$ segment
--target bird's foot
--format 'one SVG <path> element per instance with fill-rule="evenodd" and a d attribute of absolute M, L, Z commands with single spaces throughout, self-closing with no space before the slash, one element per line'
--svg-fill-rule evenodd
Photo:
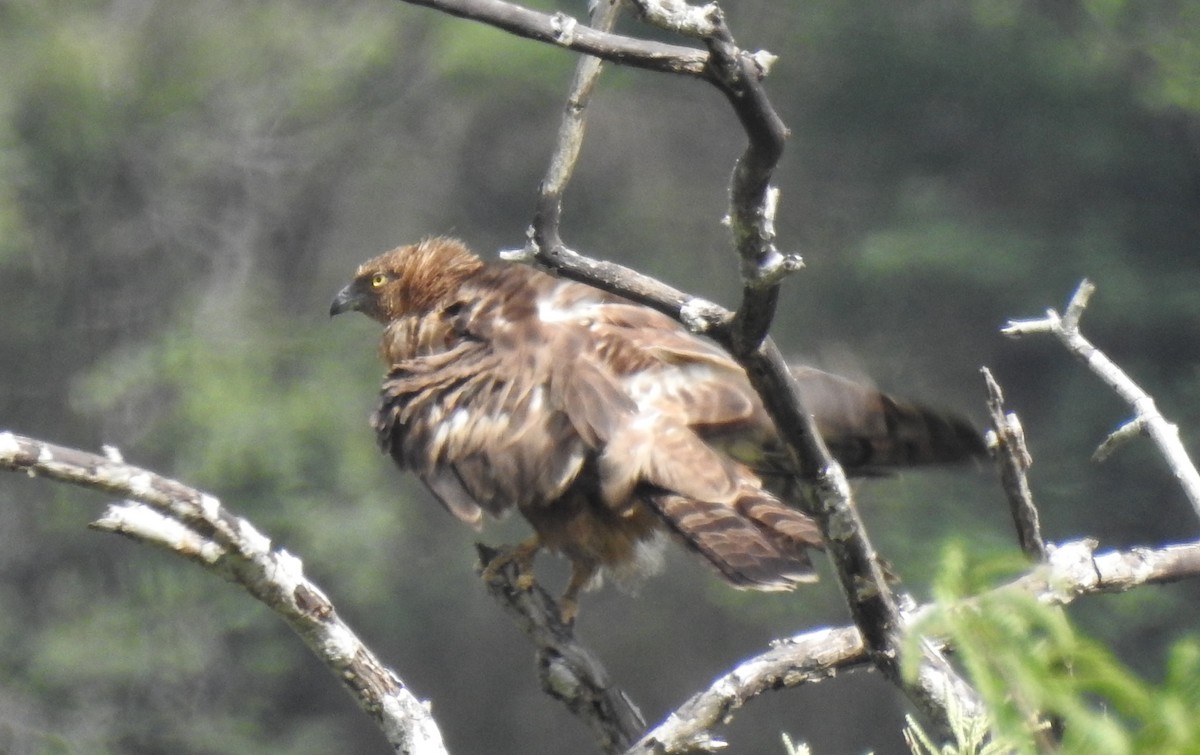
<path fill-rule="evenodd" d="M 533 570 L 533 561 L 541 545 L 538 537 L 534 536 L 514 546 L 502 546 L 491 551 L 487 564 L 482 564 L 481 578 L 490 583 L 498 578 L 503 570 L 512 564 L 516 573 L 513 583 L 520 590 L 527 591 L 533 588 L 535 581 Z"/>
<path fill-rule="evenodd" d="M 559 600 L 560 617 L 563 624 L 569 627 L 573 625 L 579 609 L 578 595 L 591 584 L 599 569 L 595 562 L 576 560 L 572 562 L 572 572 L 570 580 L 563 594 Z"/>
<path fill-rule="evenodd" d="M 559 612 L 561 622 L 567 627 L 572 627 L 578 612 L 579 607 L 577 598 L 572 596 L 564 595 L 559 599 Z"/>

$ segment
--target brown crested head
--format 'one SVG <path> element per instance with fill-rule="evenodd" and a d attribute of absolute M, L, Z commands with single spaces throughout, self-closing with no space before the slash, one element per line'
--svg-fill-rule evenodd
<path fill-rule="evenodd" d="M 459 240 L 443 237 L 430 237 L 415 244 L 399 247 L 360 264 L 353 280 L 339 292 L 331 304 L 330 317 L 349 311 L 358 311 L 384 324 L 408 314 L 430 311 L 468 276 L 480 269 L 484 263 Z"/>

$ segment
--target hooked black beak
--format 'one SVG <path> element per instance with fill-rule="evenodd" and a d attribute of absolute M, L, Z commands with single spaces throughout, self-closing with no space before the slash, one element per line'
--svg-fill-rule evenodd
<path fill-rule="evenodd" d="M 348 311 L 359 310 L 362 304 L 362 296 L 353 283 L 345 287 L 337 294 L 332 303 L 329 310 L 330 318 Z"/>

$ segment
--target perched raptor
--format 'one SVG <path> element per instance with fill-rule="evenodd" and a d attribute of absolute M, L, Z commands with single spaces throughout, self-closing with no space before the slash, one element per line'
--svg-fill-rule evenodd
<path fill-rule="evenodd" d="M 740 367 L 719 347 L 689 332 L 666 315 L 583 284 L 561 280 L 519 264 L 484 262 L 454 238 L 429 238 L 368 260 L 333 301 L 330 316 L 355 309 L 385 325 L 380 351 L 388 370 L 373 423 L 380 445 L 403 468 L 412 470 L 455 517 L 472 525 L 516 508 L 535 530 L 532 538 L 507 551 L 504 562 L 517 562 L 525 586 L 532 583 L 531 561 L 540 548 L 562 553 L 573 566 L 561 607 L 567 620 L 575 615 L 578 593 L 603 571 L 634 573 L 664 531 L 709 561 L 727 581 L 740 588 L 783 591 L 814 578 L 807 549 L 822 546 L 819 530 L 810 518 L 781 502 L 763 481 L 789 472 L 774 426 Z M 893 466 L 960 461 L 984 451 L 979 435 L 965 420 L 896 399 L 816 369 L 795 368 L 805 401 L 831 451 L 850 473 L 875 473 Z"/>

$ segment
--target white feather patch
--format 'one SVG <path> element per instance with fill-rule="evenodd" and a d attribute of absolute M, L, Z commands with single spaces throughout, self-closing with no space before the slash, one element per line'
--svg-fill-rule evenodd
<path fill-rule="evenodd" d="M 590 299 L 575 299 L 563 307 L 560 293 L 563 287 L 578 285 L 568 282 L 563 282 L 546 296 L 540 297 L 537 303 L 538 317 L 545 323 L 582 322 L 593 319 L 604 304 L 598 301 Z"/>

